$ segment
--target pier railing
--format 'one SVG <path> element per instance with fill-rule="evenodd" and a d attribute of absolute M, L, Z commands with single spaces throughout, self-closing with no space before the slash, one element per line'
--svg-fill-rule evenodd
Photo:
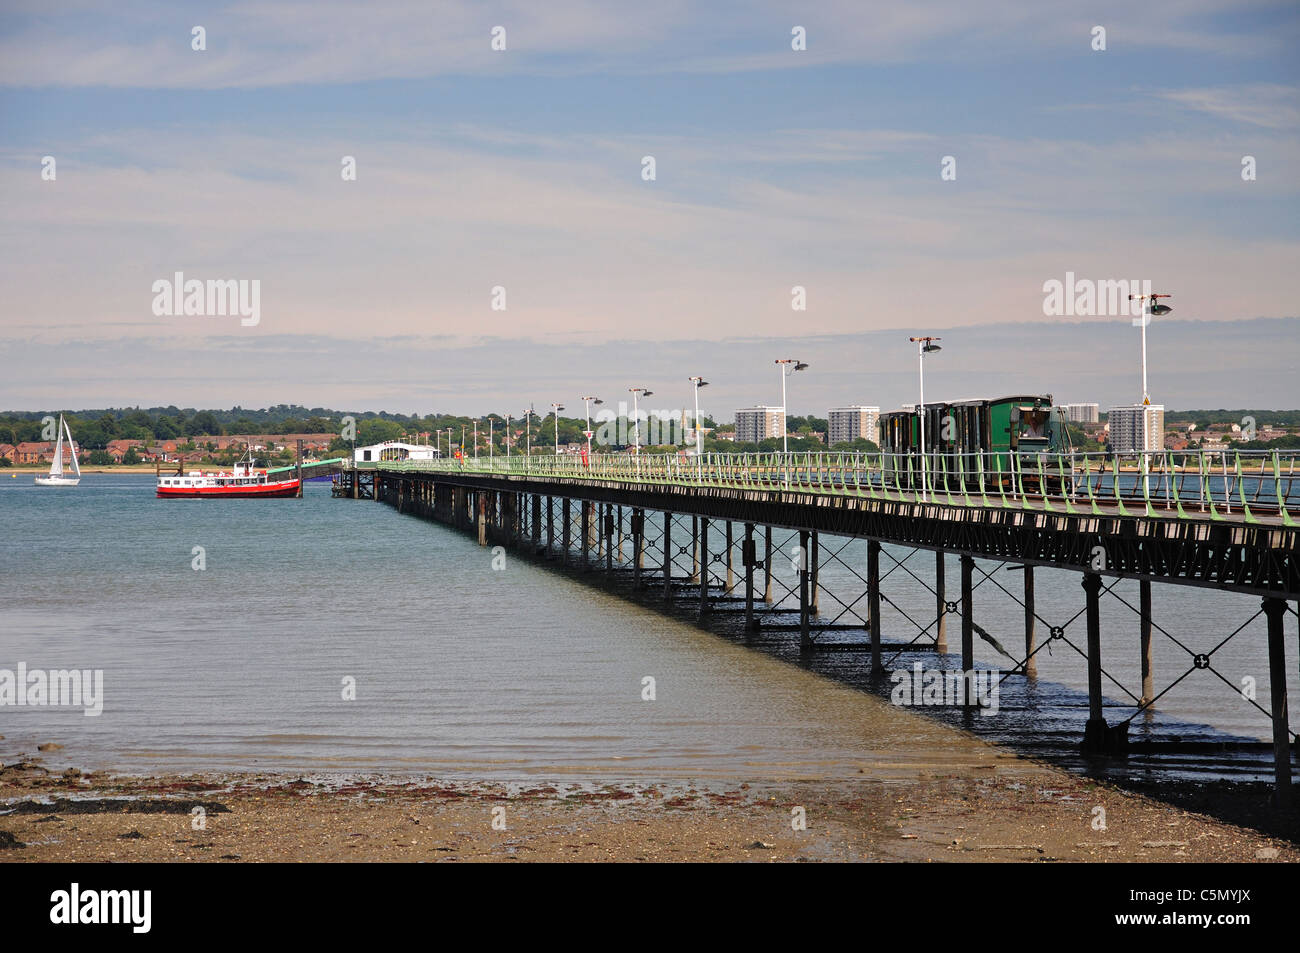
<path fill-rule="evenodd" d="M 922 456 L 881 452 L 708 453 L 702 455 L 626 453 L 520 455 L 422 461 L 387 461 L 375 465 L 379 470 L 456 473 L 763 490 L 785 490 L 970 507 L 1009 508 L 1096 515 L 1113 514 L 1184 519 L 1274 522 L 1296 527 L 1292 512 L 1300 509 L 1300 468 L 1290 452 L 1214 450 L 1129 453 L 936 453 Z"/>

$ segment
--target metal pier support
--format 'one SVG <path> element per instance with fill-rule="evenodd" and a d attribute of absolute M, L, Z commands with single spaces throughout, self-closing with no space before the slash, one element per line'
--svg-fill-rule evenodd
<path fill-rule="evenodd" d="M 946 624 L 946 595 L 945 564 L 946 554 L 940 549 L 936 554 L 935 589 L 937 613 L 935 647 L 936 653 L 944 653 L 948 652 Z"/>
<path fill-rule="evenodd" d="M 634 587 L 639 591 L 641 587 L 641 575 L 643 564 L 642 552 L 644 533 L 644 510 L 638 509 L 633 509 L 631 519 L 633 574 Z"/>
<path fill-rule="evenodd" d="M 1281 808 L 1290 808 L 1293 802 L 1288 704 L 1283 624 L 1287 608 L 1286 601 L 1278 598 L 1265 598 L 1262 604 L 1267 620 L 1270 681 L 1270 700 L 1275 768 L 1275 805 Z"/>
<path fill-rule="evenodd" d="M 1099 594 L 1102 587 L 1101 576 L 1095 573 L 1085 573 L 1082 582 L 1086 597 L 1087 650 L 1089 717 L 1085 727 L 1083 750 L 1087 753 L 1101 753 L 1109 751 L 1113 746 L 1109 736 L 1110 732 L 1104 718 L 1103 706 Z"/>
<path fill-rule="evenodd" d="M 810 610 L 809 585 L 810 581 L 809 558 L 809 532 L 805 530 L 799 530 L 799 564 L 800 636 L 800 649 L 806 649 L 811 646 L 810 627 Z"/>
<path fill-rule="evenodd" d="M 1035 584 L 1034 567 L 1030 565 L 1024 565 L 1024 593 L 1025 653 L 1024 674 L 1031 678 L 1037 676 L 1036 655 L 1036 629 Z"/>
<path fill-rule="evenodd" d="M 702 517 L 698 519 L 699 535 L 698 539 L 699 547 L 699 616 L 702 620 L 708 616 L 710 609 L 708 598 L 709 574 L 708 525 L 708 519 Z"/>
<path fill-rule="evenodd" d="M 973 646 L 974 625 L 973 620 L 973 586 L 972 581 L 974 565 L 974 559 L 968 555 L 961 555 L 960 560 L 961 588 L 961 609 L 962 669 L 964 673 L 969 673 L 974 669 Z"/>
<path fill-rule="evenodd" d="M 809 567 L 811 592 L 810 599 L 810 613 L 815 616 L 820 615 L 819 606 L 819 534 L 814 530 L 810 535 L 810 547 L 807 552 L 807 556 Z"/>
<path fill-rule="evenodd" d="M 742 563 L 745 573 L 745 628 L 747 632 L 755 631 L 757 627 L 754 612 L 754 571 L 756 567 L 756 546 L 754 538 L 754 523 L 745 523 L 745 537 L 742 547 Z"/>
<path fill-rule="evenodd" d="M 772 526 L 765 526 L 765 554 L 763 563 L 764 573 L 764 603 L 773 604 L 772 587 L 772 576 L 771 572 L 773 545 L 772 540 Z"/>
<path fill-rule="evenodd" d="M 1152 662 L 1152 593 L 1150 580 L 1139 580 L 1140 649 L 1141 691 L 1139 703 L 1146 706 L 1154 697 Z"/>
<path fill-rule="evenodd" d="M 663 596 L 666 601 L 672 601 L 672 567 L 673 563 L 671 551 L 672 512 L 665 512 L 663 516 L 664 523 L 663 538 Z"/>
<path fill-rule="evenodd" d="M 879 567 L 881 546 L 878 540 L 869 539 L 867 549 L 868 608 L 870 631 L 872 676 L 880 677 L 884 676 L 881 647 L 880 578 Z"/>
<path fill-rule="evenodd" d="M 561 562 L 564 566 L 568 564 L 571 539 L 571 532 L 572 524 L 569 498 L 563 497 L 561 504 Z"/>

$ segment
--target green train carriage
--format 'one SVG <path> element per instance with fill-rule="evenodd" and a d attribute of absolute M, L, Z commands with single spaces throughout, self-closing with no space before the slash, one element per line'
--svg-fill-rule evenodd
<path fill-rule="evenodd" d="M 985 486 L 994 487 L 1000 482 L 1009 487 L 1012 473 L 1022 473 L 1026 484 L 1039 484 L 1038 470 L 1056 475 L 1049 480 L 1059 479 L 1055 454 L 1071 452 L 1066 417 L 1050 395 L 1014 395 L 1000 398 L 928 403 L 924 406 L 927 468 L 932 486 L 942 484 L 941 473 L 974 473 L 967 482 L 978 484 L 978 468 L 983 466 Z M 880 424 L 886 471 L 890 479 L 919 483 L 920 417 L 915 408 L 882 414 Z"/>

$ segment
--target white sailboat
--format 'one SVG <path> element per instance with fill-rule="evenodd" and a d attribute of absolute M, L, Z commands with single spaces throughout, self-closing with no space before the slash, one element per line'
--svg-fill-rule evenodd
<path fill-rule="evenodd" d="M 62 415 L 60 415 L 58 436 L 49 475 L 44 477 L 37 476 L 34 481 L 36 485 L 45 486 L 75 486 L 79 484 L 80 474 L 76 446 L 71 437 L 70 431 Z M 65 432 L 71 452 L 71 464 L 72 476 L 65 476 L 63 465 L 63 451 Z"/>

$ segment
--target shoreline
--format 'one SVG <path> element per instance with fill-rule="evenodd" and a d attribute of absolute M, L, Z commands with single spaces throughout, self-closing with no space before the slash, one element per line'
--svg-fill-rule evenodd
<path fill-rule="evenodd" d="M 1267 835 L 1156 799 L 1012 755 L 992 766 L 934 767 L 909 779 L 872 777 L 849 781 L 694 783 L 689 781 L 622 783 L 448 781 L 421 775 L 233 773 L 163 774 L 131 777 L 70 769 L 56 775 L 31 757 L 0 767 L 0 862 L 536 861 L 621 862 L 671 861 L 778 862 L 867 861 L 912 862 L 1300 862 L 1300 841 Z M 201 827 L 191 810 L 202 806 Z"/>

